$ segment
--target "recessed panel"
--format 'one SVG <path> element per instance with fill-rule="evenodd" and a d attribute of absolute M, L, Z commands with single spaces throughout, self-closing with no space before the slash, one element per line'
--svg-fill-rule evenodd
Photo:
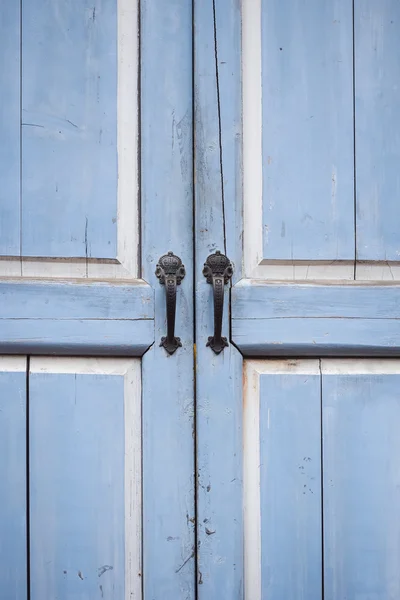
<path fill-rule="evenodd" d="M 341 600 L 348 598 L 394 599 L 400 597 L 399 563 L 400 559 L 400 519 L 399 515 L 400 493 L 400 443 L 398 434 L 400 425 L 400 360 L 365 361 L 323 361 L 322 373 L 323 423 L 324 515 L 324 565 L 325 599 L 330 600 Z"/>
<path fill-rule="evenodd" d="M 26 471 L 26 357 L 0 357 L 0 514 L 0 577 L 1 597 L 8 600 L 25 600 L 27 596 L 27 534 Z"/>
<path fill-rule="evenodd" d="M 30 573 L 32 599 L 54 598 L 67 599 L 78 596 L 82 600 L 105 597 L 117 600 L 141 597 L 141 480 L 140 362 L 136 360 L 100 359 L 32 359 L 29 388 L 30 416 Z"/>

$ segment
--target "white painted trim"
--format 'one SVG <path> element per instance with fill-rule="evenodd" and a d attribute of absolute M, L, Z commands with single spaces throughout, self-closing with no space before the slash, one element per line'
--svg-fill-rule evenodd
<path fill-rule="evenodd" d="M 0 258 L 0 277 L 68 278 L 85 278 L 101 280 L 117 279 L 132 280 L 139 276 L 138 252 L 139 242 L 139 201 L 138 178 L 138 35 L 138 0 L 118 0 L 118 76 L 117 99 L 117 142 L 118 162 L 117 223 L 117 260 L 86 259 L 6 257 Z"/>
<path fill-rule="evenodd" d="M 261 579 L 261 533 L 260 478 L 260 409 L 259 405 L 260 397 L 259 381 L 260 377 L 258 366 L 261 361 L 249 361 L 244 362 L 243 442 L 243 484 L 244 518 L 244 596 L 245 600 L 262 600 Z"/>
<path fill-rule="evenodd" d="M 125 401 L 124 405 L 125 427 L 125 600 L 138 600 L 142 598 L 142 451 L 142 415 L 141 410 L 142 404 L 141 381 L 141 361 L 134 358 L 126 372 L 124 381 Z"/>
<path fill-rule="evenodd" d="M 27 360 L 25 356 L 0 356 L 0 372 L 26 372 L 27 364 Z"/>
<path fill-rule="evenodd" d="M 298 375 L 320 375 L 320 365 L 318 359 L 285 360 L 258 359 L 244 361 L 243 441 L 243 480 L 244 514 L 244 600 L 262 600 L 261 557 L 261 508 L 260 485 L 260 375 L 269 375 L 291 374 Z"/>
<path fill-rule="evenodd" d="M 321 280 L 350 281 L 354 280 L 354 261 L 288 261 L 268 260 L 263 257 L 263 199 L 262 112 L 262 59 L 261 0 L 242 0 L 242 91 L 243 113 L 243 190 L 244 252 L 244 277 L 254 279 L 280 281 L 316 281 Z M 356 264 L 356 280 L 361 281 L 400 281 L 400 264 L 378 263 L 369 262 Z"/>
<path fill-rule="evenodd" d="M 244 259 L 244 271 L 246 277 L 254 277 L 253 273 L 254 269 L 261 261 L 263 257 L 262 228 L 262 86 L 261 77 L 262 73 L 261 56 L 261 0 L 242 0 L 242 86 L 243 114 L 243 167 Z"/>
<path fill-rule="evenodd" d="M 321 374 L 326 375 L 381 375 L 400 374 L 400 359 L 391 359 L 387 358 L 377 359 L 365 359 L 321 359 Z"/>
<path fill-rule="evenodd" d="M 142 445 L 142 420 L 141 409 L 142 405 L 141 388 L 141 359 L 97 358 L 41 357 L 32 357 L 30 365 L 30 373 L 41 373 L 54 374 L 58 373 L 77 374 L 98 374 L 124 377 L 124 411 L 125 433 L 125 459 L 124 463 L 125 475 L 124 482 L 125 490 L 125 600 L 138 600 L 142 598 L 142 459 L 141 451 Z M 26 370 L 26 359 L 22 357 L 0 357 L 0 371 L 2 361 L 14 361 L 18 359 L 23 367 L 17 370 Z"/>

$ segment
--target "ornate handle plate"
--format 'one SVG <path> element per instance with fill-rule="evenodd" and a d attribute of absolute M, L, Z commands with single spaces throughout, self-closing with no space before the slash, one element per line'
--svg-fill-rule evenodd
<path fill-rule="evenodd" d="M 224 285 L 228 283 L 233 273 L 233 267 L 228 257 L 220 253 L 220 251 L 216 251 L 215 254 L 211 254 L 207 259 L 204 265 L 203 274 L 206 278 L 208 283 L 213 285 L 214 309 L 214 335 L 208 338 L 207 346 L 210 346 L 213 351 L 218 354 L 228 345 L 227 338 L 222 336 L 222 325 L 224 294 Z"/>
<path fill-rule="evenodd" d="M 170 251 L 168 254 L 161 256 L 156 267 L 155 273 L 158 278 L 161 285 L 165 285 L 166 295 L 167 336 L 161 338 L 160 346 L 164 347 L 168 353 L 172 355 L 178 347 L 182 346 L 180 338 L 175 336 L 176 295 L 177 287 L 181 282 L 185 276 L 185 269 L 180 258 Z"/>

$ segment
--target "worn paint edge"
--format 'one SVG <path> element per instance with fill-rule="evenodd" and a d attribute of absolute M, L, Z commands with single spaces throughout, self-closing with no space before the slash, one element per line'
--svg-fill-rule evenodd
<path fill-rule="evenodd" d="M 261 575 L 261 500 L 260 477 L 260 373 L 258 369 L 262 361 L 244 361 L 244 383 L 243 422 L 243 480 L 244 528 L 244 598 L 251 600 L 262 600 Z"/>
<path fill-rule="evenodd" d="M 137 278 L 139 273 L 139 199 L 138 176 L 138 58 L 139 54 L 138 43 L 138 0 L 117 0 L 117 51 L 118 59 L 117 104 L 117 143 L 118 165 L 117 210 L 117 260 L 84 259 L 8 257 L 0 260 L 0 277 L 70 278 L 107 280 L 114 279 L 131 280 Z"/>

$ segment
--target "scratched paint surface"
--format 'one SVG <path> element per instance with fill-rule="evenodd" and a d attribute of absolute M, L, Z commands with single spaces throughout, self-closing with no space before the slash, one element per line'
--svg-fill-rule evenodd
<path fill-rule="evenodd" d="M 346 0 L 315 0 L 305 3 L 301 0 L 262 0 L 262 75 L 263 247 L 265 259 L 293 260 L 319 260 L 354 259 L 353 123 L 352 4 Z"/>
<path fill-rule="evenodd" d="M 124 384 L 122 376 L 104 375 L 45 373 L 30 373 L 30 454 L 31 600 L 49 598 L 90 600 L 103 598 L 118 600 L 124 599 L 125 565 L 124 542 L 125 536 L 124 503 Z"/>
<path fill-rule="evenodd" d="M 26 596 L 27 575 L 26 540 L 26 379 L 24 364 L 25 360 L 21 356 L 18 372 L 11 370 L 5 373 L 0 363 L 0 507 L 0 577 L 1 597 L 8 600 L 25 600 Z"/>
<path fill-rule="evenodd" d="M 117 165 L 117 0 L 105 2 L 98 0 L 30 0 L 23 3 L 22 18 L 22 255 L 30 256 L 116 258 Z"/>

